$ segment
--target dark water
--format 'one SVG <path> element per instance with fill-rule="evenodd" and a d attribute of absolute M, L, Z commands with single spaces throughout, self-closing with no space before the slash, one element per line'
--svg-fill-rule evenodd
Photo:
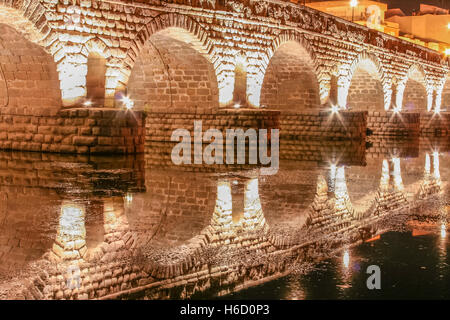
<path fill-rule="evenodd" d="M 319 300 L 324 299 L 450 299 L 450 257 L 448 253 L 450 249 L 450 242 L 447 236 L 436 234 L 413 236 L 411 232 L 390 232 L 381 236 L 380 240 L 363 244 L 347 250 L 349 259 L 344 264 L 345 251 L 335 258 L 324 261 L 315 266 L 314 270 L 303 276 L 289 276 L 227 296 L 228 299 L 286 299 L 290 300 L 305 299 Z M 381 272 L 381 290 L 368 290 L 366 283 L 367 279 L 371 276 L 365 272 L 370 265 L 379 265 Z"/>

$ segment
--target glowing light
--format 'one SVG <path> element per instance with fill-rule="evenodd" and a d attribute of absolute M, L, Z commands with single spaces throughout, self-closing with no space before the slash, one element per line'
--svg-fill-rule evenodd
<path fill-rule="evenodd" d="M 337 104 L 343 109 L 347 108 L 346 107 L 348 95 L 349 88 L 350 86 L 350 82 L 347 77 L 345 77 L 341 76 L 338 80 Z"/>
<path fill-rule="evenodd" d="M 388 191 L 389 187 L 390 176 L 389 175 L 389 164 L 387 160 L 385 159 L 384 158 L 382 165 L 382 170 L 380 182 L 380 189 L 385 192 Z"/>
<path fill-rule="evenodd" d="M 258 182 L 258 178 L 253 178 L 246 182 L 246 185 L 244 197 L 244 226 L 250 229 L 260 228 L 264 226 L 265 220 L 262 210 L 260 200 Z"/>
<path fill-rule="evenodd" d="M 396 107 L 393 108 L 393 112 L 397 114 L 401 112 L 401 107 L 396 106 Z"/>
<path fill-rule="evenodd" d="M 433 96 L 432 94 L 428 94 L 427 99 L 427 110 L 429 113 L 432 109 L 433 105 Z"/>
<path fill-rule="evenodd" d="M 215 208 L 213 217 L 211 223 L 211 225 L 221 229 L 230 229 L 232 224 L 232 202 L 231 187 L 229 182 L 225 180 L 219 180 L 217 186 L 217 195 Z"/>
<path fill-rule="evenodd" d="M 336 197 L 338 199 L 348 200 L 348 196 L 347 189 L 345 174 L 345 170 L 344 166 L 342 166 L 337 169 L 336 176 L 335 189 L 335 193 Z"/>
<path fill-rule="evenodd" d="M 61 215 L 59 223 L 60 232 L 60 236 L 64 236 L 65 237 L 69 236 L 70 238 L 77 237 L 84 237 L 85 233 L 84 222 L 84 210 L 81 206 L 71 203 L 65 203 L 61 208 Z"/>
<path fill-rule="evenodd" d="M 450 54 L 450 48 L 446 48 L 448 49 L 444 49 L 446 50 L 444 51 L 446 56 L 449 56 Z"/>
<path fill-rule="evenodd" d="M 425 174 L 428 175 L 430 174 L 431 165 L 430 156 L 428 153 L 426 153 L 425 158 Z"/>
<path fill-rule="evenodd" d="M 358 5 L 358 0 L 350 0 L 350 7 L 354 8 L 355 7 Z"/>
<path fill-rule="evenodd" d="M 329 174 L 328 189 L 330 192 L 334 192 L 335 190 L 336 176 L 337 168 L 336 164 L 332 163 L 331 162 L 329 169 Z"/>
<path fill-rule="evenodd" d="M 61 215 L 60 215 L 58 232 L 52 250 L 55 255 L 61 259 L 66 260 L 77 260 L 83 257 L 83 253 L 82 249 L 85 247 L 85 238 L 86 234 L 85 223 L 85 214 L 84 207 L 71 202 L 64 202 L 61 207 Z"/>
<path fill-rule="evenodd" d="M 447 28 L 450 29 L 450 23 L 448 23 Z"/>
<path fill-rule="evenodd" d="M 435 151 L 434 153 L 433 151 L 433 177 L 438 180 L 440 179 L 440 175 L 439 160 L 439 152 Z"/>
<path fill-rule="evenodd" d="M 127 204 L 131 204 L 133 200 L 133 195 L 131 193 L 127 193 L 125 196 L 125 200 Z"/>
<path fill-rule="evenodd" d="M 366 243 L 374 242 L 380 240 L 381 238 L 381 236 L 379 235 L 376 236 L 369 239 L 365 240 Z"/>
<path fill-rule="evenodd" d="M 233 183 L 233 185 L 238 185 L 238 181 L 236 180 L 234 180 Z"/>
<path fill-rule="evenodd" d="M 248 68 L 247 67 L 247 71 L 249 74 L 247 80 L 247 99 L 250 105 L 254 107 L 260 107 L 260 97 L 262 85 L 264 78 L 264 73 L 263 73 L 258 69 L 253 72 L 255 73 L 250 73 Z"/>
<path fill-rule="evenodd" d="M 440 235 L 441 233 L 441 238 L 446 238 L 446 225 L 444 222 L 441 226 L 441 230 Z"/>
<path fill-rule="evenodd" d="M 82 104 L 86 107 L 91 107 L 93 103 L 91 100 L 88 100 L 86 101 Z"/>
<path fill-rule="evenodd" d="M 218 81 L 220 81 L 219 94 L 219 100 L 220 104 L 225 106 L 232 102 L 232 98 L 233 100 L 234 84 L 234 77 L 228 76 L 227 76 L 222 79 L 218 78 Z"/>
<path fill-rule="evenodd" d="M 436 95 L 435 106 L 434 114 L 435 112 L 435 114 L 439 114 L 441 110 L 442 102 L 442 92 L 438 92 Z"/>
<path fill-rule="evenodd" d="M 402 191 L 404 190 L 401 173 L 401 167 L 400 158 L 396 158 L 396 157 L 392 159 L 393 165 L 393 172 L 394 184 L 396 188 L 397 191 Z"/>
<path fill-rule="evenodd" d="M 345 268 L 348 268 L 350 264 L 350 255 L 348 250 L 346 248 L 343 255 L 343 264 Z"/>
<path fill-rule="evenodd" d="M 338 113 L 340 108 L 338 107 L 340 106 L 334 106 L 334 104 L 331 108 L 332 113 L 334 114 Z"/>
<path fill-rule="evenodd" d="M 129 97 L 125 96 L 121 99 L 121 101 L 126 108 L 127 110 L 131 110 L 134 106 L 134 103 Z"/>
<path fill-rule="evenodd" d="M 336 174 L 336 170 L 337 168 L 336 164 L 332 163 L 331 165 L 330 163 L 330 170 L 331 174 L 335 179 Z"/>
<path fill-rule="evenodd" d="M 233 107 L 236 109 L 238 109 L 242 106 L 240 104 L 236 103 L 236 105 L 235 103 Z"/>

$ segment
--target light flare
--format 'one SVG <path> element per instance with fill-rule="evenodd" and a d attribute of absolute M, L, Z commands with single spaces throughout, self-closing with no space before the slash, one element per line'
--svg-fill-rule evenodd
<path fill-rule="evenodd" d="M 133 101 L 127 96 L 123 96 L 125 97 L 122 97 L 121 101 L 127 110 L 129 110 L 133 109 L 134 105 L 134 101 Z"/>
<path fill-rule="evenodd" d="M 350 262 L 350 255 L 348 249 L 345 249 L 343 256 L 343 264 L 345 268 L 349 268 Z"/>
<path fill-rule="evenodd" d="M 445 239 L 446 237 L 446 224 L 444 223 L 443 222 L 441 226 L 441 230 L 440 232 L 441 238 Z"/>

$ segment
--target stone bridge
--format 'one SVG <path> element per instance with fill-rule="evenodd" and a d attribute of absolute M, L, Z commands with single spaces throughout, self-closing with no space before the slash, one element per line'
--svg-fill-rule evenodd
<path fill-rule="evenodd" d="M 295 139 L 299 137 L 346 139 L 364 139 L 368 128 L 377 135 L 448 135 L 449 114 L 442 111 L 450 105 L 449 62 L 440 53 L 291 2 L 242 0 L 106 1 L 84 0 L 0 0 L 0 7 L 0 79 L 0 149 L 80 153 L 132 153 L 145 151 L 145 141 L 168 140 L 172 127 L 192 126 L 192 119 L 202 119 L 206 126 L 220 128 L 231 127 L 280 126 L 282 136 Z M 133 112 L 126 110 L 134 105 Z"/>

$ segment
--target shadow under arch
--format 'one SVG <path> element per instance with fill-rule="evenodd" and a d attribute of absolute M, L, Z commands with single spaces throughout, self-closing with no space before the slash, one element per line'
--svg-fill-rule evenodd
<path fill-rule="evenodd" d="M 10 114 L 44 116 L 55 115 L 60 110 L 62 103 L 59 76 L 54 58 L 43 47 L 28 39 L 17 29 L 17 25 L 8 23 L 8 18 L 5 25 L 0 15 L 0 46 L 2 49 L 0 55 L 1 62 L 0 67 L 0 107 L 3 114 Z"/>
<path fill-rule="evenodd" d="M 287 111 L 319 110 L 321 105 L 321 94 L 317 71 L 318 69 L 314 52 L 308 41 L 302 36 L 297 33 L 291 32 L 285 32 L 278 37 L 274 42 L 267 55 L 269 61 L 265 69 L 260 71 L 263 75 L 263 79 L 260 96 L 260 105 L 276 110 Z"/>
<path fill-rule="evenodd" d="M 381 61 L 373 54 L 363 51 L 351 64 L 348 80 L 347 106 L 353 109 L 358 110 L 379 111 L 388 109 L 390 104 L 390 98 L 385 78 L 385 75 Z"/>
<path fill-rule="evenodd" d="M 136 108 L 148 110 L 154 112 L 174 112 L 193 113 L 206 110 L 216 110 L 219 106 L 219 90 L 214 67 L 205 53 L 198 50 L 195 44 L 196 39 L 190 32 L 178 27 L 169 27 L 153 34 L 142 50 L 132 69 L 127 86 L 127 94 L 134 102 Z"/>
<path fill-rule="evenodd" d="M 192 111 L 189 107 L 201 105 L 202 110 L 208 105 L 212 109 L 217 108 L 221 87 L 219 61 L 215 60 L 212 44 L 204 28 L 192 18 L 178 14 L 171 13 L 158 15 L 145 25 L 138 33 L 133 43 L 127 51 L 124 64 L 121 69 L 116 88 L 116 99 L 119 94 L 130 96 L 136 102 L 136 106 L 143 108 L 145 104 L 152 105 L 151 102 L 158 102 L 161 106 L 154 103 L 155 111 L 167 110 L 167 106 L 184 111 Z M 184 105 L 188 105 L 187 109 L 182 110 Z M 147 81 L 147 87 L 143 86 Z"/>
<path fill-rule="evenodd" d="M 450 71 L 445 77 L 442 88 L 441 99 L 439 106 L 436 106 L 440 109 L 438 110 L 449 112 L 450 110 Z"/>
<path fill-rule="evenodd" d="M 404 79 L 401 81 L 399 86 L 402 88 L 402 92 L 398 93 L 402 95 L 402 109 L 405 111 L 412 111 L 417 112 L 430 110 L 432 102 L 430 99 L 429 89 L 426 72 L 420 65 L 414 64 L 408 69 L 408 72 Z"/>

